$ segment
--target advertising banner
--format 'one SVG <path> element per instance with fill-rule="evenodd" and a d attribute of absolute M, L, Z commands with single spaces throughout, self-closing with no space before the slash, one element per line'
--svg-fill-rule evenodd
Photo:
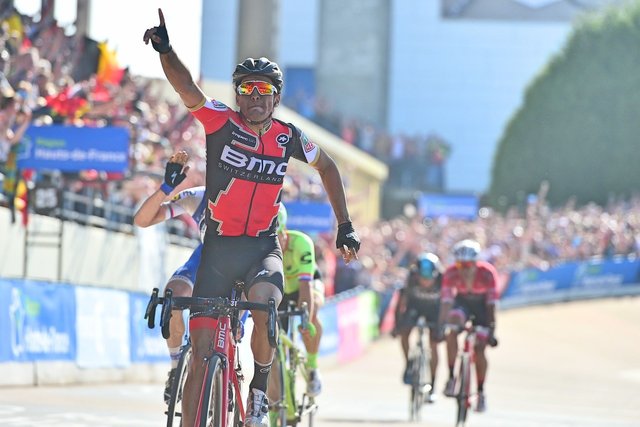
<path fill-rule="evenodd" d="M 98 128 L 52 125 L 54 126 L 29 127 L 23 140 L 23 150 L 18 159 L 19 168 L 48 169 L 53 169 L 71 172 L 92 169 L 109 172 L 123 172 L 128 169 L 129 157 L 129 134 L 127 128 L 117 127 L 104 127 Z"/>
<path fill-rule="evenodd" d="M 364 349 L 363 341 L 360 336 L 361 335 L 360 316 L 363 314 L 359 312 L 360 302 L 358 297 L 353 297 L 337 302 L 338 329 L 339 335 L 338 362 L 346 362 L 355 359 L 363 353 Z"/>
<path fill-rule="evenodd" d="M 422 194 L 418 201 L 418 209 L 422 216 L 430 218 L 446 217 L 471 220 L 476 218 L 478 210 L 478 198 L 473 195 L 457 195 L 435 194 Z"/>
<path fill-rule="evenodd" d="M 76 355 L 76 336 L 74 331 L 75 299 L 72 287 L 37 281 L 29 281 L 0 279 L 0 361 L 74 360 Z"/>
<path fill-rule="evenodd" d="M 291 201 L 285 203 L 287 211 L 287 228 L 302 231 L 306 233 L 319 233 L 328 232 L 332 230 L 334 226 L 334 218 L 332 209 L 329 203 Z"/>
<path fill-rule="evenodd" d="M 513 303 L 517 304 L 522 303 L 540 303 L 556 301 L 560 301 L 569 298 L 570 292 L 570 285 L 578 263 L 565 263 L 557 266 L 549 270 L 545 271 L 533 268 L 526 269 L 512 274 L 510 282 L 502 295 L 501 301 Z"/>
<path fill-rule="evenodd" d="M 130 364 L 130 310 L 129 295 L 126 291 L 75 286 L 77 309 L 76 326 L 78 340 L 77 359 L 78 366 L 84 368 L 125 367 Z"/>
<path fill-rule="evenodd" d="M 156 312 L 154 329 L 149 329 L 147 320 L 144 317 L 149 298 L 147 294 L 131 293 L 129 298 L 131 315 L 130 334 L 131 362 L 169 362 L 168 350 L 166 343 L 161 334 L 160 321 L 160 315 L 162 306 L 158 306 Z"/>
<path fill-rule="evenodd" d="M 546 271 L 535 269 L 526 269 L 512 274 L 508 285 L 502 295 L 501 302 L 502 307 L 512 307 L 533 304 L 566 301 L 575 299 L 637 294 L 640 290 L 640 261 L 634 258 L 616 257 L 609 259 L 595 259 L 579 262 L 570 262 L 558 265 Z"/>
<path fill-rule="evenodd" d="M 573 297 L 597 297 L 609 295 L 613 295 L 627 287 L 640 284 L 640 261 L 635 259 L 628 259 L 624 257 L 615 257 L 607 260 L 598 259 L 586 261 L 577 265 L 571 285 Z"/>

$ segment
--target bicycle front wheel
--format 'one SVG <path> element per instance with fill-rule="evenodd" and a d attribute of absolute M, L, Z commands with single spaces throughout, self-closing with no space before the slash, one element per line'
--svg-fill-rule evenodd
<path fill-rule="evenodd" d="M 190 343 L 187 343 L 183 348 L 176 371 L 176 375 L 171 386 L 171 399 L 170 399 L 167 411 L 167 427 L 180 427 L 182 414 L 182 402 L 183 390 L 192 356 L 192 351 Z"/>
<path fill-rule="evenodd" d="M 457 415 L 456 426 L 464 426 L 467 418 L 468 410 L 470 406 L 470 392 L 471 372 L 470 359 L 468 354 L 463 354 L 461 357 L 459 375 L 459 390 L 457 396 Z"/>
<path fill-rule="evenodd" d="M 223 395 L 223 362 L 219 355 L 214 354 L 209 361 L 205 381 L 203 385 L 203 391 L 201 403 L 199 425 L 201 427 L 227 427 L 222 425 L 223 421 L 223 400 L 228 397 Z"/>
<path fill-rule="evenodd" d="M 411 374 L 410 411 L 410 421 L 421 421 L 421 409 L 424 402 L 424 389 L 426 382 L 426 371 L 425 362 L 426 358 L 423 350 L 419 350 L 410 360 Z"/>

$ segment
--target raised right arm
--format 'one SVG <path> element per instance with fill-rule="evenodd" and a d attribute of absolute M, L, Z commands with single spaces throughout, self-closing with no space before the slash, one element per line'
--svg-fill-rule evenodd
<path fill-rule="evenodd" d="M 205 99 L 205 95 L 199 87 L 194 81 L 191 74 L 187 68 L 178 57 L 174 50 L 168 52 L 160 55 L 160 61 L 164 72 L 168 80 L 174 89 L 179 95 L 187 108 L 193 108 L 202 105 Z"/>
<path fill-rule="evenodd" d="M 206 96 L 194 81 L 191 74 L 187 68 L 178 57 L 170 44 L 163 13 L 161 9 L 158 9 L 159 19 L 160 22 L 158 26 L 147 29 L 143 37 L 143 41 L 147 44 L 151 41 L 153 47 L 160 55 L 160 61 L 164 72 L 168 80 L 176 92 L 178 93 L 186 107 L 191 108 L 199 106 L 203 104 Z"/>

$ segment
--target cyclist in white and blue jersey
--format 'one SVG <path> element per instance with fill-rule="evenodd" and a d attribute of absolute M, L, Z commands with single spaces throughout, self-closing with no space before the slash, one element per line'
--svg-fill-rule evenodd
<path fill-rule="evenodd" d="M 187 152 L 181 151 L 172 155 L 166 166 L 164 180 L 160 188 L 145 200 L 134 216 L 134 225 L 141 227 L 147 227 L 186 213 L 190 214 L 202 232 L 204 214 L 206 210 L 205 186 L 189 188 L 176 193 L 170 200 L 166 200 L 178 185 L 184 181 L 189 167 L 186 165 L 188 158 Z M 165 289 L 171 289 L 175 297 L 191 297 L 197 270 L 200 262 L 202 242 L 194 250 L 187 262 L 178 268 L 167 282 Z M 185 332 L 185 324 L 181 312 L 171 315 L 170 324 L 170 336 L 167 340 L 171 361 L 171 366 L 165 386 L 164 395 L 165 402 L 169 403 L 171 386 L 181 354 L 182 343 Z"/>

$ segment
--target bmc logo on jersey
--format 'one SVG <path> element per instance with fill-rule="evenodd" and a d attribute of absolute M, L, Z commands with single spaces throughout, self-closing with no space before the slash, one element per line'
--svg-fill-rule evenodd
<path fill-rule="evenodd" d="M 287 168 L 287 162 L 284 161 L 277 163 L 273 160 L 256 157 L 250 157 L 239 151 L 235 150 L 229 146 L 225 146 L 221 155 L 221 160 L 225 163 L 233 167 L 260 174 L 284 176 Z"/>

